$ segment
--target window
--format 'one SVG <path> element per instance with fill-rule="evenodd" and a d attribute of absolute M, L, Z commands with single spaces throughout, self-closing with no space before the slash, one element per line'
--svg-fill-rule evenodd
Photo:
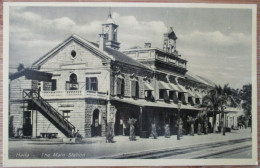
<path fill-rule="evenodd" d="M 70 75 L 70 80 L 66 82 L 66 90 L 78 90 L 78 88 L 77 75 L 73 73 L 73 74 Z"/>
<path fill-rule="evenodd" d="M 169 91 L 169 99 L 172 100 L 173 100 L 174 91 Z"/>
<path fill-rule="evenodd" d="M 137 81 L 131 81 L 131 96 L 137 98 L 139 97 L 139 85 Z"/>
<path fill-rule="evenodd" d="M 77 83 L 77 75 L 73 73 L 70 75 L 70 83 L 78 84 Z"/>
<path fill-rule="evenodd" d="M 164 94 L 165 90 L 164 89 L 160 89 L 159 92 L 159 99 L 164 99 Z"/>
<path fill-rule="evenodd" d="M 64 111 L 63 110 L 63 115 L 64 119 L 67 119 L 65 120 L 70 121 L 70 111 L 68 110 Z"/>
<path fill-rule="evenodd" d="M 195 102 L 196 100 L 196 104 L 200 104 L 200 99 L 198 98 L 196 98 Z"/>
<path fill-rule="evenodd" d="M 153 100 L 152 90 L 145 90 L 145 99 L 148 100 Z"/>
<path fill-rule="evenodd" d="M 75 58 L 77 53 L 75 52 L 77 51 L 72 50 L 71 53 L 72 58 Z"/>
<path fill-rule="evenodd" d="M 104 40 L 107 41 L 108 39 L 108 34 L 107 32 L 104 36 Z"/>
<path fill-rule="evenodd" d="M 116 94 L 120 96 L 124 96 L 124 79 L 118 78 L 117 81 L 116 85 L 117 83 L 117 87 Z"/>
<path fill-rule="evenodd" d="M 182 93 L 178 93 L 178 100 L 181 101 L 182 101 Z"/>
<path fill-rule="evenodd" d="M 86 78 L 86 90 L 98 91 L 98 81 L 96 77 L 89 77 L 91 78 Z"/>
<path fill-rule="evenodd" d="M 192 97 L 188 97 L 188 103 L 192 104 Z"/>
<path fill-rule="evenodd" d="M 56 82 L 58 81 L 55 80 L 50 81 L 52 82 L 51 86 L 51 90 L 54 91 L 56 90 Z"/>

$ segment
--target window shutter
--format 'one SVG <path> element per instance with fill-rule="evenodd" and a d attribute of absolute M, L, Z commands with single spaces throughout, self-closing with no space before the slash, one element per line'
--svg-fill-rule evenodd
<path fill-rule="evenodd" d="M 136 81 L 131 81 L 131 96 L 134 97 L 136 96 Z"/>
<path fill-rule="evenodd" d="M 117 93 L 116 91 L 117 95 L 120 95 L 121 93 L 122 86 L 121 88 L 122 84 L 122 79 L 117 79 Z"/>
<path fill-rule="evenodd" d="M 87 79 L 86 77 L 86 90 L 90 90 L 89 85 L 90 85 L 89 82 L 90 82 L 88 77 Z"/>

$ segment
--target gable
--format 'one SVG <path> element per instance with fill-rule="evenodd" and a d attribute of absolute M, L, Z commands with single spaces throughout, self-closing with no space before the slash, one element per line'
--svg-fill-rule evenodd
<path fill-rule="evenodd" d="M 104 60 L 104 59 L 99 57 L 88 50 L 81 45 L 74 41 L 71 41 L 66 45 L 59 50 L 54 54 L 47 59 L 46 60 L 41 66 L 41 69 L 64 69 L 62 68 L 71 69 L 76 69 L 80 68 L 93 67 L 101 65 Z"/>
<path fill-rule="evenodd" d="M 111 60 L 110 56 L 104 52 L 98 49 L 98 48 L 87 41 L 83 39 L 76 35 L 72 35 L 67 39 L 35 62 L 33 63 L 32 67 L 37 68 L 45 69 L 46 68 L 52 68 L 50 69 L 58 68 L 63 65 L 85 64 L 87 66 L 95 66 L 104 62 Z"/>

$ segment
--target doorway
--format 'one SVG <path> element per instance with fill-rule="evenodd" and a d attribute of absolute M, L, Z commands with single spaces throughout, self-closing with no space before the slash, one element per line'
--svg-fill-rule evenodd
<path fill-rule="evenodd" d="M 32 135 L 32 122 L 31 111 L 24 111 L 23 116 L 23 136 L 27 137 L 31 137 Z"/>
<path fill-rule="evenodd" d="M 101 125 L 99 119 L 99 114 L 100 116 L 99 111 L 97 108 L 95 111 L 94 109 L 92 123 L 91 127 L 91 131 L 92 137 L 97 136 L 101 136 Z"/>
<path fill-rule="evenodd" d="M 123 135 L 123 124 L 121 118 L 120 111 L 118 111 L 116 112 L 115 125 L 115 135 Z"/>

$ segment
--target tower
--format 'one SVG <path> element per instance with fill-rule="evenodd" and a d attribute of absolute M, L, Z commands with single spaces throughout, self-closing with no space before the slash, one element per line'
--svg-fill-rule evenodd
<path fill-rule="evenodd" d="M 164 33 L 163 49 L 165 51 L 171 53 L 177 53 L 176 47 L 176 43 L 177 37 L 171 26 L 170 29 L 167 33 Z"/>
<path fill-rule="evenodd" d="M 105 23 L 103 24 L 102 25 L 102 34 L 104 34 L 105 46 L 110 48 L 118 50 L 120 48 L 120 44 L 121 43 L 117 42 L 117 34 L 118 24 L 117 26 L 112 18 L 111 11 L 109 10 L 108 18 L 107 19 Z"/>

